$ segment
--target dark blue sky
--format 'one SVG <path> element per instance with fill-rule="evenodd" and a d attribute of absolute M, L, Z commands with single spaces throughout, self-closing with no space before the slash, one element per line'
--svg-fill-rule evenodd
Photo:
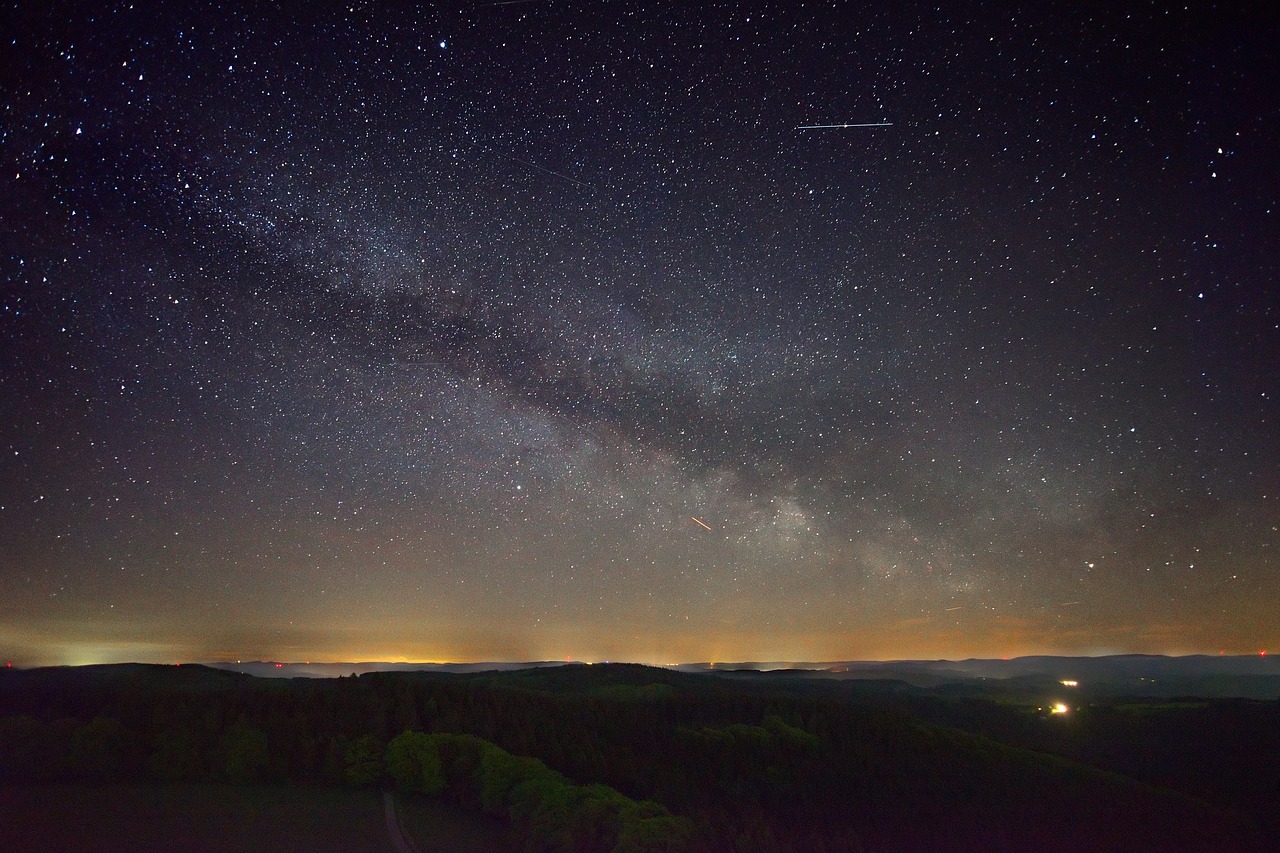
<path fill-rule="evenodd" d="M 0 55 L 0 651 L 22 662 L 199 659 L 827 659 L 1107 652 L 1249 651 L 1280 643 L 1277 218 L 1277 29 L 1263 3 L 1167 9 L 1163 3 L 914 5 L 544 2 L 513 4 L 110 4 L 14 2 L 2 12 Z M 806 124 L 888 124 L 807 131 Z"/>

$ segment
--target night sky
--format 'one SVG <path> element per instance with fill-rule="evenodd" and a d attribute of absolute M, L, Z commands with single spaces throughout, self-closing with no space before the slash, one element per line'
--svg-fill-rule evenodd
<path fill-rule="evenodd" d="M 1280 645 L 1280 83 L 1269 4 L 942 4 L 586 2 L 413 3 L 29 3 L 0 11 L 0 656 L 16 665 L 134 660 L 828 660 L 1049 653 L 1243 653 Z"/>

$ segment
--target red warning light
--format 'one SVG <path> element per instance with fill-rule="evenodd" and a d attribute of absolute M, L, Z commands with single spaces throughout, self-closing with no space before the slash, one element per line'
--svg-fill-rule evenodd
<path fill-rule="evenodd" d="M 1266 656 L 1267 652 L 1265 649 L 1259 651 L 1260 656 Z"/>

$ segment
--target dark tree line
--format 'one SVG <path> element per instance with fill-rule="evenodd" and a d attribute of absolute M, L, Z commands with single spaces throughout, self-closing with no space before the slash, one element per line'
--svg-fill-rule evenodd
<path fill-rule="evenodd" d="M 381 673 L 332 680 L 260 679 L 196 667 L 146 667 L 12 673 L 0 679 L 0 776 L 9 781 L 37 780 L 273 783 L 301 785 L 372 785 L 385 783 L 504 816 L 539 850 L 935 850 L 1246 849 L 1255 840 L 1247 824 L 1197 800 L 1046 755 L 921 721 L 900 712 L 645 667 L 614 665 L 493 674 Z"/>

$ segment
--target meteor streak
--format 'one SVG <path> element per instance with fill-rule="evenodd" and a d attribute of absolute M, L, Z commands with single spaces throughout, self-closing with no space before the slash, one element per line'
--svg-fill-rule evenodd
<path fill-rule="evenodd" d="M 710 532 L 714 529 L 708 525 L 701 520 L 693 516 L 689 516 L 693 521 Z"/>
<path fill-rule="evenodd" d="M 509 160 L 520 163 L 548 174 L 571 182 L 584 188 L 594 192 L 596 188 L 588 183 L 579 180 L 570 176 L 539 165 L 535 163 L 516 157 L 499 154 Z"/>
<path fill-rule="evenodd" d="M 830 124 L 798 126 L 796 130 L 813 129 L 842 129 L 860 127 L 885 127 L 892 126 L 892 122 L 879 122 L 877 123 L 858 123 Z"/>

